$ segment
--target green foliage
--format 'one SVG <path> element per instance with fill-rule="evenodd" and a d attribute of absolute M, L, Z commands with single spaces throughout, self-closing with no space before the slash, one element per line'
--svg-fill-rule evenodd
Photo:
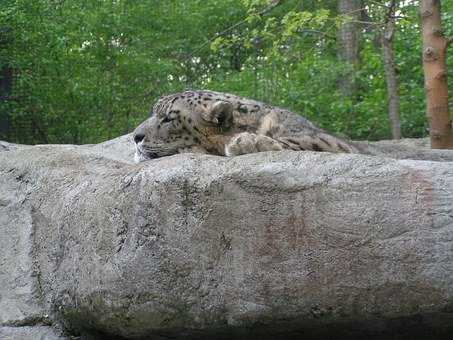
<path fill-rule="evenodd" d="M 0 11 L 0 27 L 8 27 L 12 36 L 7 49 L 0 53 L 2 64 L 11 66 L 15 73 L 13 92 L 8 101 L 2 103 L 1 114 L 7 114 L 11 117 L 13 129 L 10 139 L 21 143 L 94 143 L 129 132 L 148 115 L 151 104 L 161 95 L 182 90 L 207 67 L 212 56 L 206 50 L 191 57 L 191 51 L 206 40 L 206 35 L 211 36 L 237 18 L 238 9 L 232 1 L 215 2 L 195 1 L 182 2 L 178 1 L 83 1 L 79 2 L 69 1 L 60 2 L 45 0 L 10 0 Z"/>
<path fill-rule="evenodd" d="M 0 49 L 0 66 L 12 68 L 14 74 L 12 94 L 1 103 L 0 114 L 9 116 L 12 124 L 11 141 L 26 143 L 94 143 L 129 132 L 148 115 L 152 103 L 161 95 L 190 88 L 202 88 L 230 92 L 283 106 L 305 115 L 323 128 L 359 139 L 374 139 L 389 138 L 390 134 L 387 112 L 387 96 L 380 47 L 376 42 L 379 25 L 364 32 L 361 53 L 361 65 L 356 75 L 359 86 L 356 103 L 344 98 L 337 91 L 337 81 L 345 71 L 345 66 L 338 63 L 336 52 L 336 33 L 338 25 L 349 18 L 336 15 L 336 2 L 329 0 L 287 0 L 272 8 L 270 0 L 192 0 L 188 1 L 124 0 L 98 1 L 4 0 L 0 9 L 0 42 L 8 47 Z M 417 137 L 426 135 L 426 128 L 417 4 L 401 4 L 395 43 L 400 88 L 402 129 L 404 137 Z M 444 22 L 446 31 L 453 34 L 453 7 L 447 4 L 444 8 Z M 369 3 L 369 14 L 375 22 L 382 20 L 382 9 Z M 447 62 L 453 70 L 453 57 L 451 52 Z"/>

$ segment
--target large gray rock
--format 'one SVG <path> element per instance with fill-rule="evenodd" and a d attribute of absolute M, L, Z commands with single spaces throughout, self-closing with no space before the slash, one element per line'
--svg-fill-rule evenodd
<path fill-rule="evenodd" d="M 127 338 L 206 337 L 261 337 L 280 338 L 336 335 L 374 337 L 393 335 L 442 336 L 453 331 L 453 162 L 403 160 L 357 155 L 304 152 L 281 152 L 254 154 L 231 158 L 184 154 L 132 165 L 130 142 L 127 136 L 117 142 L 86 146 L 6 146 L 0 156 L 0 297 L 0 335 L 53 325 L 57 337 L 62 326 L 67 335 L 88 334 L 95 338 L 118 336 Z M 453 159 L 452 151 L 442 151 L 444 159 Z"/>
<path fill-rule="evenodd" d="M 431 149 L 429 147 L 429 139 L 402 139 L 400 140 L 384 140 L 376 142 L 367 142 L 365 141 L 355 142 L 362 150 L 371 155 L 382 157 L 398 159 L 429 160 L 434 161 L 453 161 L 453 153 L 451 150 Z"/>
<path fill-rule="evenodd" d="M 60 336 L 59 332 L 55 332 L 55 330 L 48 326 L 37 325 L 35 326 L 11 327 L 0 327 L 0 339 L 9 340 L 64 340 L 65 337 Z"/>

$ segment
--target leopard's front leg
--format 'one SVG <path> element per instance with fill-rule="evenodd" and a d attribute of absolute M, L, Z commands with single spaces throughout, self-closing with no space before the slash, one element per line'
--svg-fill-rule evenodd
<path fill-rule="evenodd" d="M 264 135 L 261 135 L 245 132 L 236 135 L 231 138 L 229 142 L 225 146 L 225 156 L 235 156 L 245 154 L 267 151 L 279 151 L 284 149 L 283 144 L 276 140 Z"/>

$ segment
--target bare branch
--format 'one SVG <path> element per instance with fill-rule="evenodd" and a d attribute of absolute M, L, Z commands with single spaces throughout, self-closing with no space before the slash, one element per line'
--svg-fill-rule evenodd
<path fill-rule="evenodd" d="M 372 22 L 360 20 L 352 20 L 347 22 L 358 23 L 365 24 L 375 26 L 382 26 L 385 24 L 377 22 Z"/>
<path fill-rule="evenodd" d="M 453 36 L 449 36 L 451 37 L 447 37 L 446 40 L 446 44 L 447 48 L 450 44 L 453 44 Z"/>
<path fill-rule="evenodd" d="M 211 43 L 217 38 L 224 35 L 229 32 L 238 27 L 244 24 L 247 20 L 247 18 L 245 18 L 222 31 L 217 33 L 211 38 L 206 41 L 195 49 L 188 57 L 189 59 L 195 55 L 198 52 Z M 260 16 L 265 14 L 276 7 L 281 3 L 281 0 L 272 0 L 269 5 L 262 10 L 256 13 L 256 15 Z"/>
<path fill-rule="evenodd" d="M 375 5 L 380 7 L 389 8 L 389 6 L 377 1 L 369 0 L 367 1 Z"/>
<path fill-rule="evenodd" d="M 328 38 L 335 39 L 336 37 L 326 32 L 320 31 L 321 30 L 309 29 L 303 29 L 302 32 L 305 33 L 312 33 L 319 34 L 323 36 Z"/>
<path fill-rule="evenodd" d="M 349 20 L 346 22 L 351 23 L 356 23 L 365 24 L 373 26 L 382 26 L 385 24 L 383 23 L 370 21 L 358 20 Z M 335 21 L 337 19 L 333 18 L 327 18 L 327 20 Z"/>

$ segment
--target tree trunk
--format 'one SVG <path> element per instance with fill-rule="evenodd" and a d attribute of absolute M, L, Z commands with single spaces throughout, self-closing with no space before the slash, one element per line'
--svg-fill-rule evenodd
<path fill-rule="evenodd" d="M 398 92 L 398 82 L 394 60 L 393 41 L 395 29 L 395 18 L 396 0 L 392 0 L 386 17 L 384 31 L 381 37 L 382 43 L 383 56 L 388 98 L 388 112 L 392 135 L 392 139 L 400 139 L 401 137 L 400 119 L 399 112 L 400 100 Z"/>
<path fill-rule="evenodd" d="M 11 94 L 12 89 L 13 75 L 13 69 L 9 66 L 7 61 L 3 61 L 2 64 L 3 64 L 0 68 L 0 139 L 5 139 L 9 140 L 11 130 L 10 115 L 7 109 L 7 102 Z M 0 27 L 0 49 L 6 49 L 10 41 L 9 34 L 10 30 L 4 27 Z"/>
<path fill-rule="evenodd" d="M 338 0 L 338 15 L 347 16 L 352 19 L 342 24 L 338 30 L 337 35 L 338 57 L 339 61 L 346 65 L 347 69 L 343 77 L 339 81 L 339 89 L 342 94 L 354 101 L 356 96 L 357 86 L 355 79 L 355 72 L 358 66 L 359 60 L 359 52 L 360 24 L 356 21 L 359 21 L 361 16 L 361 0 Z"/>
<path fill-rule="evenodd" d="M 449 114 L 446 60 L 446 49 L 452 38 L 447 39 L 443 36 L 441 26 L 441 12 L 439 0 L 421 0 L 421 8 L 420 6 L 423 47 L 423 65 L 425 81 L 425 87 L 427 110 L 427 116 L 430 130 L 431 148 L 446 149 L 453 149 L 453 135 L 451 121 Z"/>
<path fill-rule="evenodd" d="M 7 102 L 11 93 L 12 83 L 12 70 L 9 66 L 4 66 L 0 74 L 0 139 L 4 139 L 9 140 L 11 130 L 10 115 L 7 109 Z"/>

